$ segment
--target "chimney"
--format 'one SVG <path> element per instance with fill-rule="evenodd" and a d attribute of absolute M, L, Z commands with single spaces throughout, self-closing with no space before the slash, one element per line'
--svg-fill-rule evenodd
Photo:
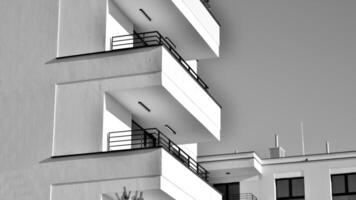
<path fill-rule="evenodd" d="M 285 157 L 285 150 L 281 147 L 279 145 L 279 138 L 278 134 L 275 134 L 275 147 L 269 149 L 270 151 L 270 158 L 278 158 Z"/>

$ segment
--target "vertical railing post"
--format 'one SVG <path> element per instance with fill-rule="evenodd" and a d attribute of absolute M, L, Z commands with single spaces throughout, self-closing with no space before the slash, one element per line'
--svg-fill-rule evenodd
<path fill-rule="evenodd" d="M 158 133 L 157 140 L 157 146 L 160 146 L 161 141 L 159 140 L 161 139 L 160 136 L 161 138 L 160 133 L 158 130 L 157 135 Z"/>
<path fill-rule="evenodd" d="M 158 38 L 159 36 L 159 45 L 162 45 L 162 37 L 159 33 Z"/>
<path fill-rule="evenodd" d="M 108 133 L 107 136 L 107 151 L 110 151 L 110 133 Z"/>
<path fill-rule="evenodd" d="M 168 151 L 170 154 L 171 150 L 171 140 L 169 140 L 168 143 Z"/>
<path fill-rule="evenodd" d="M 146 149 L 147 145 L 147 136 L 148 132 L 147 134 L 145 130 L 144 132 L 144 146 Z"/>

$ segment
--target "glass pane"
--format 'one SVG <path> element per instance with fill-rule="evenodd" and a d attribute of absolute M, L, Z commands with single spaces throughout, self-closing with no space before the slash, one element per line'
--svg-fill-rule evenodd
<path fill-rule="evenodd" d="M 304 196 L 304 179 L 302 178 L 298 179 L 292 179 L 292 196 L 295 197 Z"/>
<path fill-rule="evenodd" d="M 335 196 L 334 195 L 333 200 L 356 200 L 356 195 L 344 195 L 340 196 Z"/>
<path fill-rule="evenodd" d="M 333 175 L 332 178 L 332 192 L 333 194 L 344 193 L 346 192 L 345 187 L 345 179 L 344 175 Z"/>
<path fill-rule="evenodd" d="M 226 199 L 231 200 L 240 200 L 239 195 L 239 184 L 237 183 L 231 183 L 233 184 L 229 184 L 228 187 L 228 198 Z"/>
<path fill-rule="evenodd" d="M 227 200 L 226 191 L 226 185 L 221 184 L 219 185 L 214 185 L 215 188 L 221 193 L 223 197 L 222 200 Z"/>
<path fill-rule="evenodd" d="M 348 175 L 348 192 L 356 192 L 356 174 L 350 174 L 352 175 Z"/>
<path fill-rule="evenodd" d="M 277 198 L 282 197 L 287 197 L 291 196 L 289 194 L 289 180 L 276 180 L 276 184 Z"/>

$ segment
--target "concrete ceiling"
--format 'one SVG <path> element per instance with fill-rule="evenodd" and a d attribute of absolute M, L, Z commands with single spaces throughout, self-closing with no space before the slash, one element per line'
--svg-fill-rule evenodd
<path fill-rule="evenodd" d="M 133 23 L 136 32 L 159 31 L 163 36 L 167 36 L 177 46 L 177 50 L 183 58 L 187 60 L 214 57 L 215 55 L 213 51 L 186 18 L 173 3 L 172 1 L 164 0 L 113 0 L 119 8 Z M 153 19 L 150 22 L 138 9 L 142 9 Z"/>
<path fill-rule="evenodd" d="M 188 111 L 174 98 L 161 86 L 153 86 L 151 87 L 146 87 L 134 89 L 111 91 L 110 94 L 123 106 L 132 113 L 132 119 L 145 128 L 158 128 L 175 143 L 180 144 L 212 141 L 217 139 Z M 143 102 L 151 111 L 149 112 L 145 110 L 142 106 L 138 104 L 139 101 Z M 176 135 L 166 128 L 165 125 L 166 124 L 176 131 Z"/>

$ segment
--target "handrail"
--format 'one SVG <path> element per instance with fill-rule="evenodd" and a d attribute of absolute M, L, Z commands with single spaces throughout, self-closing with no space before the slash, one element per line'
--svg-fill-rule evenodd
<path fill-rule="evenodd" d="M 156 128 L 151 128 L 147 129 L 142 129 L 121 131 L 109 132 L 107 136 L 107 147 L 108 151 L 127 150 L 132 149 L 141 149 L 157 147 L 161 147 L 164 149 L 184 165 L 195 174 L 205 181 L 207 182 L 208 178 L 208 171 L 204 168 L 192 158 L 183 150 L 175 143 L 171 140 L 158 129 Z"/>
<path fill-rule="evenodd" d="M 164 37 L 157 31 L 149 31 L 151 32 L 146 32 L 130 34 L 117 36 L 113 36 L 111 39 L 111 50 L 123 49 L 127 49 L 143 47 L 157 46 L 161 45 L 165 47 L 168 51 L 176 60 L 188 73 L 198 84 L 198 85 L 204 89 L 204 90 L 221 109 L 221 105 L 217 101 L 217 100 L 212 97 L 208 90 L 209 88 L 207 84 L 203 80 L 190 66 L 180 55 L 176 50 L 174 46 Z"/>
<path fill-rule="evenodd" d="M 257 200 L 257 198 L 254 194 L 250 193 L 239 193 L 241 194 L 232 195 L 232 199 L 241 200 Z"/>

